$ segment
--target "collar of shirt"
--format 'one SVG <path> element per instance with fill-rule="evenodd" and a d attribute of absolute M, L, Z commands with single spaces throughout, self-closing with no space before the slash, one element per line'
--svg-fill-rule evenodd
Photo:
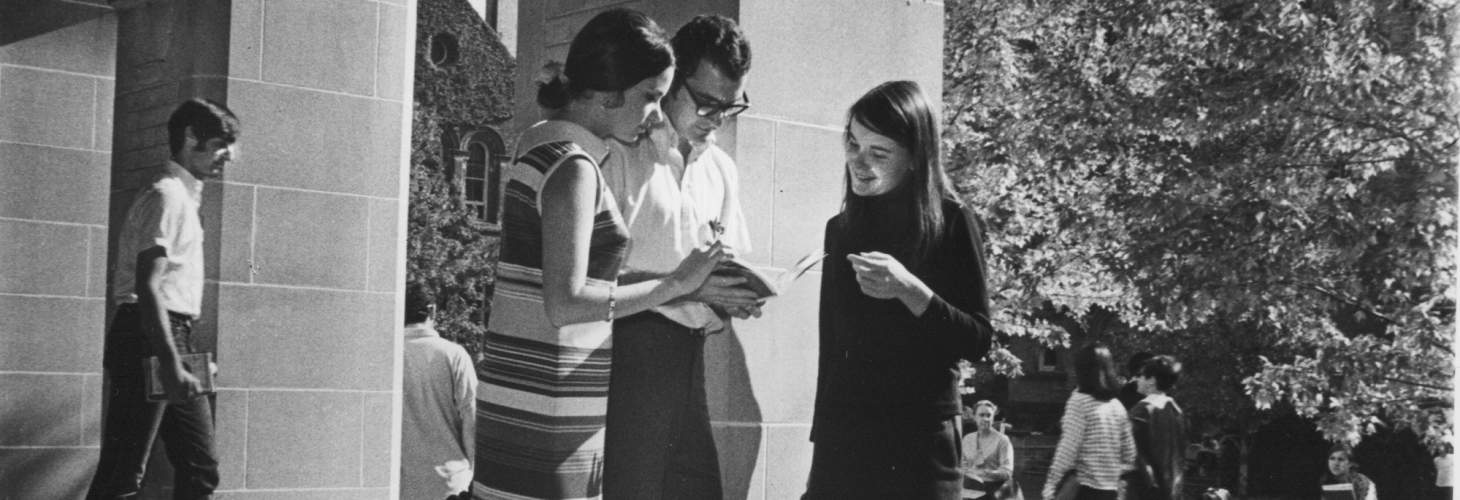
<path fill-rule="evenodd" d="M 414 323 L 405 325 L 404 330 L 404 334 L 407 339 L 411 339 L 431 337 L 439 337 L 439 332 L 435 330 L 434 326 L 428 323 Z"/>
<path fill-rule="evenodd" d="M 660 153 L 661 157 L 668 158 L 679 162 L 678 168 L 682 169 L 698 160 L 712 145 L 716 144 L 716 136 L 714 132 L 710 132 L 704 140 L 699 142 L 688 141 L 691 147 L 688 157 L 682 157 L 679 151 L 679 144 L 682 138 L 667 120 L 658 123 L 651 130 L 649 139 Z"/>
<path fill-rule="evenodd" d="M 166 174 L 170 176 L 177 177 L 182 183 L 188 192 L 194 202 L 200 203 L 203 186 L 203 182 L 195 177 L 192 173 L 175 161 L 169 160 L 167 164 Z"/>
<path fill-rule="evenodd" d="M 1167 395 L 1163 394 L 1151 394 L 1144 397 L 1143 400 L 1155 408 L 1162 408 L 1169 404 L 1176 408 L 1175 401 Z"/>
<path fill-rule="evenodd" d="M 580 146 L 593 158 L 595 162 L 601 164 L 609 152 L 609 147 L 605 139 L 599 137 L 581 125 L 574 122 L 561 120 L 548 120 L 537 123 L 527 130 L 519 141 L 524 147 L 519 148 L 519 153 L 524 152 L 543 143 L 566 139 Z"/>

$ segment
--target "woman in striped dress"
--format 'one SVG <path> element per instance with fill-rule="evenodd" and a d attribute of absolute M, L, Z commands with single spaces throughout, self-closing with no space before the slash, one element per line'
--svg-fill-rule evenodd
<path fill-rule="evenodd" d="M 1043 499 L 1054 499 L 1066 472 L 1072 472 L 1078 485 L 1076 500 L 1116 500 L 1121 472 L 1133 468 L 1136 452 L 1127 412 L 1115 397 L 1120 387 L 1109 348 L 1099 344 L 1090 344 L 1079 350 L 1074 357 L 1077 387 L 1067 401 L 1062 419 L 1062 433 L 1042 494 Z"/>
<path fill-rule="evenodd" d="M 610 335 L 612 319 L 648 309 L 696 290 L 727 253 L 718 244 L 691 253 L 669 277 L 618 287 L 616 278 L 630 239 L 611 192 L 606 188 L 598 167 L 608 150 L 605 140 L 633 141 L 642 136 L 653 122 L 662 119 L 659 102 L 670 86 L 674 69 L 672 52 L 659 27 L 641 12 L 615 8 L 593 17 L 574 38 L 561 72 L 539 87 L 538 101 L 555 119 L 536 124 L 523 133 L 505 178 L 502 248 L 483 360 L 479 366 L 477 460 L 473 490 L 475 498 L 521 499 L 526 498 L 579 499 L 600 497 L 603 433 L 611 349 Z"/>

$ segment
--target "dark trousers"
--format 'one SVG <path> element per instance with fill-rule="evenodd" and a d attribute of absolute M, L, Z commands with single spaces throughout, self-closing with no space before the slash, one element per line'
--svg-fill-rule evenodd
<path fill-rule="evenodd" d="M 855 423 L 843 423 L 839 429 L 819 431 L 814 445 L 812 464 L 804 500 L 889 499 L 953 500 L 961 497 L 962 474 L 958 469 L 959 443 L 954 415 L 946 419 L 920 422 L 909 419 L 860 419 Z"/>
<path fill-rule="evenodd" d="M 167 457 L 174 470 L 174 499 L 210 499 L 219 481 L 217 457 L 213 447 L 214 426 L 212 398 L 200 396 L 179 404 L 150 401 L 146 399 L 143 363 L 154 351 L 144 335 L 143 311 L 133 305 L 122 305 L 118 309 L 111 331 L 107 334 L 104 363 L 109 375 L 109 387 L 99 463 L 86 498 L 108 500 L 127 497 L 139 493 L 153 442 L 162 437 Z M 172 331 L 179 354 L 195 352 L 191 337 L 191 320 L 184 315 L 170 314 Z"/>
<path fill-rule="evenodd" d="M 710 429 L 704 381 L 704 336 L 656 313 L 646 312 L 619 319 L 614 324 L 611 372 L 605 434 L 603 490 L 605 500 L 721 499 L 723 494 L 716 446 Z"/>
<path fill-rule="evenodd" d="M 1118 500 L 1118 490 L 1103 490 L 1091 488 L 1087 486 L 1080 485 L 1077 491 L 1076 500 Z"/>
<path fill-rule="evenodd" d="M 987 493 L 991 495 L 995 493 L 1005 485 L 1006 481 L 1002 480 L 986 482 L 965 477 L 963 483 L 963 487 L 965 491 L 977 491 Z"/>

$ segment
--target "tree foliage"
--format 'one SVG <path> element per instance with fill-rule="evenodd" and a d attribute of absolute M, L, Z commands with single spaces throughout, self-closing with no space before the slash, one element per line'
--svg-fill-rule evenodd
<path fill-rule="evenodd" d="M 425 112 L 418 104 L 413 121 L 413 141 L 407 245 L 407 284 L 422 284 L 440 300 L 437 319 L 442 336 L 465 347 L 474 356 L 481 352 L 490 305 L 489 296 L 495 277 L 493 268 L 499 246 L 497 238 L 487 233 L 484 224 L 462 206 L 458 194 L 448 181 L 440 162 L 450 160 L 440 158 L 442 126 L 433 113 Z"/>
<path fill-rule="evenodd" d="M 1356 442 L 1376 424 L 1403 426 L 1424 421 L 1422 403 L 1451 404 L 1455 290 L 1457 128 L 1451 31 L 1457 14 L 1453 0 L 1172 0 L 1157 2 L 1142 0 L 954 0 L 947 3 L 945 73 L 946 150 L 958 189 L 985 214 L 989 228 L 991 289 L 999 329 L 1061 345 L 1097 321 L 1116 320 L 1112 344 L 1180 355 L 1188 364 L 1185 404 L 1196 412 L 1231 418 L 1280 404 L 1314 420 L 1329 439 Z"/>

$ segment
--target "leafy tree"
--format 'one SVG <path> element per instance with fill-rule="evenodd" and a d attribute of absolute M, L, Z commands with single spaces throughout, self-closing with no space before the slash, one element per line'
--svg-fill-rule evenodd
<path fill-rule="evenodd" d="M 434 113 L 423 111 L 423 106 L 417 105 L 413 120 L 413 144 L 407 243 L 407 282 L 422 284 L 441 300 L 437 319 L 442 336 L 461 345 L 475 356 L 481 352 L 490 305 L 489 294 L 495 278 L 493 265 L 499 248 L 497 238 L 486 232 L 484 225 L 462 206 L 459 197 L 447 180 L 439 162 L 450 160 L 440 158 L 440 133 L 442 126 Z"/>
<path fill-rule="evenodd" d="M 944 102 L 950 171 L 964 196 L 984 213 L 989 229 L 991 288 L 999 329 L 1056 345 L 1095 336 L 1122 348 L 1174 353 L 1187 361 L 1183 403 L 1189 412 L 1251 424 L 1253 416 L 1276 405 L 1312 419 L 1328 439 L 1357 442 L 1377 425 L 1421 426 L 1425 404 L 1451 405 L 1455 288 L 1457 130 L 1452 72 L 1456 54 L 1449 34 L 1457 14 L 1453 0 L 1167 0 L 952 0 L 946 3 Z"/>

